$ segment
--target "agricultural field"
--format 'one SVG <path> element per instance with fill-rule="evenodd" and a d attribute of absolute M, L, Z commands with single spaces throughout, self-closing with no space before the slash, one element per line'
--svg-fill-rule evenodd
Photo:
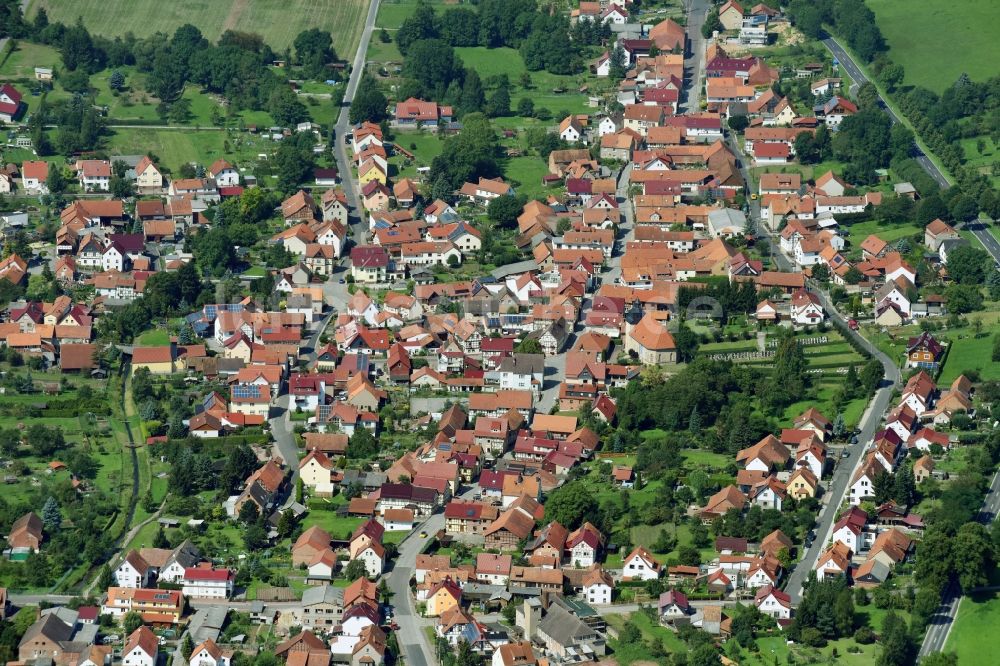
<path fill-rule="evenodd" d="M 1000 48 L 994 32 L 983 27 L 996 24 L 996 3 L 992 0 L 920 0 L 916 2 L 904 3 L 897 0 L 867 0 L 867 4 L 876 15 L 877 23 L 890 48 L 888 56 L 905 68 L 905 84 L 922 86 L 939 93 L 952 84 L 963 72 L 976 81 L 983 81 L 996 74 L 996 62 L 1000 54 Z"/>
<path fill-rule="evenodd" d="M 369 5 L 369 0 L 239 0 L 229 3 L 214 3 L 201 0 L 181 0 L 171 3 L 162 3 L 152 0 L 32 0 L 26 13 L 29 20 L 44 6 L 51 20 L 73 25 L 79 16 L 90 31 L 110 37 L 120 36 L 130 32 L 138 36 L 146 36 L 159 31 L 171 33 L 178 27 L 189 23 L 198 27 L 207 38 L 214 42 L 226 29 L 259 33 L 277 53 L 290 46 L 299 32 L 313 27 L 331 31 L 337 55 L 349 60 L 356 51 Z"/>

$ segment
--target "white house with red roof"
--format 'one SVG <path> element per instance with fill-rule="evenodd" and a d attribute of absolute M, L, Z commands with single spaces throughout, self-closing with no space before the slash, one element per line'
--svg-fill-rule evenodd
<path fill-rule="evenodd" d="M 652 554 L 642 546 L 638 546 L 623 560 L 622 573 L 623 580 L 651 580 L 659 578 L 662 568 L 661 564 L 653 558 Z"/>
<path fill-rule="evenodd" d="M 11 124 L 18 115 L 20 110 L 22 95 L 12 84 L 6 83 L 0 86 L 0 121 Z"/>
<path fill-rule="evenodd" d="M 208 565 L 186 568 L 182 582 L 182 592 L 186 597 L 224 599 L 229 599 L 233 592 L 235 575 L 230 569 L 225 568 L 215 569 Z"/>
<path fill-rule="evenodd" d="M 143 625 L 130 634 L 122 651 L 122 666 L 156 666 L 158 658 L 158 639 L 149 627 Z"/>
<path fill-rule="evenodd" d="M 823 321 L 825 316 L 821 303 L 817 295 L 802 288 L 793 292 L 790 307 L 790 316 L 794 324 L 807 325 L 814 325 Z"/>
<path fill-rule="evenodd" d="M 790 596 L 786 593 L 772 585 L 767 585 L 758 589 L 754 599 L 754 604 L 762 613 L 771 617 L 777 620 L 787 620 L 791 618 L 792 605 Z"/>
<path fill-rule="evenodd" d="M 599 530 L 587 521 L 579 528 L 570 533 L 566 540 L 565 547 L 568 560 L 572 566 L 587 568 L 597 562 L 603 543 L 603 538 Z"/>

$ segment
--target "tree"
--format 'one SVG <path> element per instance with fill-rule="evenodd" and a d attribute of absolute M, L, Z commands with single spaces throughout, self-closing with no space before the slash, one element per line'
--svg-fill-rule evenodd
<path fill-rule="evenodd" d="M 746 115 L 734 115 L 729 118 L 728 123 L 729 128 L 737 132 L 743 132 L 749 124 L 749 121 Z"/>
<path fill-rule="evenodd" d="M 966 284 L 957 284 L 953 283 L 947 288 L 946 293 L 948 301 L 948 309 L 953 315 L 965 314 L 983 309 L 983 296 L 978 285 Z"/>
<path fill-rule="evenodd" d="M 403 65 L 403 75 L 420 83 L 426 95 L 442 98 L 450 83 L 455 80 L 461 83 L 464 73 L 462 62 L 456 55 L 452 47 L 440 39 L 424 39 L 412 44 Z"/>
<path fill-rule="evenodd" d="M 62 518 L 59 504 L 54 497 L 50 496 L 46 500 L 42 510 L 42 521 L 47 533 L 51 535 L 57 532 L 61 525 Z"/>
<path fill-rule="evenodd" d="M 440 35 L 438 18 L 433 8 L 425 2 L 419 2 L 413 14 L 402 23 L 396 33 L 396 44 L 401 54 L 407 56 L 411 46 L 418 41 L 436 38 Z"/>
<path fill-rule="evenodd" d="M 989 256 L 984 250 L 970 245 L 954 248 L 949 252 L 947 266 L 949 276 L 956 282 L 960 284 L 982 284 L 987 276 L 987 271 L 993 272 Z"/>
<path fill-rule="evenodd" d="M 697 566 L 701 564 L 701 557 L 698 549 L 691 545 L 683 545 L 678 550 L 678 561 L 681 565 L 690 566 Z"/>
<path fill-rule="evenodd" d="M 240 507 L 239 514 L 239 520 L 243 525 L 248 526 L 256 523 L 261 514 L 255 502 L 247 501 Z"/>
<path fill-rule="evenodd" d="M 592 493 L 582 482 L 576 481 L 565 484 L 552 492 L 545 503 L 547 519 L 558 522 L 568 529 L 574 529 L 586 521 L 597 523 L 598 505 Z"/>
<path fill-rule="evenodd" d="M 365 121 L 379 123 L 387 117 L 387 108 L 388 102 L 384 94 L 379 90 L 377 82 L 372 76 L 364 75 L 359 83 L 358 88 L 352 100 L 348 118 L 353 125 Z"/>
<path fill-rule="evenodd" d="M 268 110 L 276 122 L 282 126 L 293 127 L 309 118 L 308 110 L 299 100 L 297 95 L 289 87 L 279 86 L 274 89 L 268 99 Z"/>
<path fill-rule="evenodd" d="M 905 74 L 903 66 L 899 64 L 891 62 L 882 67 L 877 76 L 879 83 L 890 93 L 894 92 L 899 84 L 903 82 Z"/>
<path fill-rule="evenodd" d="M 152 544 L 153 548 L 169 549 L 171 545 L 165 534 L 163 527 L 161 525 L 154 536 Z"/>
<path fill-rule="evenodd" d="M 912 663 L 915 656 L 915 645 L 904 620 L 891 609 L 885 617 L 880 638 L 881 648 L 876 660 L 877 666 L 907 666 Z"/>
<path fill-rule="evenodd" d="M 97 582 L 97 588 L 106 590 L 110 586 L 114 585 L 114 577 L 111 569 L 108 564 L 104 564 L 101 568 Z"/>
<path fill-rule="evenodd" d="M 922 581 L 923 585 L 939 593 L 944 589 L 952 570 L 952 548 L 951 537 L 944 530 L 932 528 L 928 530 L 917 546 L 917 561 L 915 569 L 915 578 Z"/>
<path fill-rule="evenodd" d="M 367 577 L 367 569 L 364 562 L 358 559 L 354 559 L 349 562 L 344 569 L 344 574 L 346 579 L 354 581 L 360 578 Z"/>
<path fill-rule="evenodd" d="M 973 589 L 987 584 L 989 573 L 993 568 L 995 561 L 990 535 L 982 524 L 975 522 L 969 522 L 962 526 L 956 534 L 952 548 L 956 555 L 953 559 L 954 566 L 962 589 L 967 593 Z"/>
<path fill-rule="evenodd" d="M 476 70 L 471 68 L 466 70 L 461 95 L 458 106 L 461 114 L 482 111 L 486 102 L 485 95 L 480 77 Z"/>
<path fill-rule="evenodd" d="M 610 55 L 609 68 L 609 78 L 615 82 L 621 81 L 626 76 L 628 68 L 628 61 L 627 56 L 621 44 L 616 42 L 616 44 Z"/>
<path fill-rule="evenodd" d="M 937 218 L 948 220 L 949 216 L 949 210 L 938 193 L 933 193 L 921 199 L 917 206 L 916 213 L 916 223 L 922 228 Z"/>
<path fill-rule="evenodd" d="M 262 524 L 263 520 L 260 520 L 247 527 L 244 533 L 243 538 L 246 549 L 251 552 L 260 550 L 266 547 L 268 543 L 267 532 Z"/>
<path fill-rule="evenodd" d="M 359 426 L 351 436 L 347 447 L 346 456 L 350 459 L 368 458 L 374 455 L 378 452 L 378 444 L 374 437 L 368 429 Z"/>
<path fill-rule="evenodd" d="M 511 115 L 511 99 L 508 85 L 502 85 L 496 89 L 490 97 L 486 105 L 486 112 L 491 118 L 500 117 L 506 117 Z"/>
<path fill-rule="evenodd" d="M 707 39 L 711 38 L 714 32 L 718 31 L 721 32 L 725 29 L 720 20 L 718 8 L 714 7 L 707 14 L 701 29 L 702 36 Z"/>
<path fill-rule="evenodd" d="M 139 627 L 143 625 L 143 620 L 140 614 L 136 611 L 128 611 L 124 616 L 122 622 L 122 627 L 125 635 L 130 635 L 136 631 Z"/>
<path fill-rule="evenodd" d="M 534 104 L 533 100 L 527 97 L 524 97 L 519 100 L 517 108 L 517 115 L 527 118 L 534 116 Z"/>
<path fill-rule="evenodd" d="M 300 32 L 293 42 L 297 60 L 305 75 L 310 78 L 317 79 L 325 79 L 326 63 L 336 60 L 336 54 L 332 47 L 332 38 L 329 32 L 314 28 Z"/>
<path fill-rule="evenodd" d="M 195 646 L 190 632 L 185 632 L 184 639 L 181 648 L 181 653 L 186 661 L 190 661 L 190 658 Z"/>
<path fill-rule="evenodd" d="M 908 465 L 903 465 L 893 477 L 893 499 L 901 506 L 907 507 L 912 505 L 915 501 L 916 487 L 912 466 Z"/>
<path fill-rule="evenodd" d="M 526 337 L 517 344 L 514 351 L 520 354 L 543 354 L 543 349 L 538 339 L 539 338 L 530 338 Z"/>
<path fill-rule="evenodd" d="M 124 87 L 126 78 L 120 70 L 116 70 L 110 75 L 108 84 L 110 89 L 116 91 L 121 91 Z"/>
<path fill-rule="evenodd" d="M 863 366 L 859 376 L 861 384 L 868 393 L 873 392 L 881 382 L 884 375 L 884 370 L 880 362 L 876 359 L 871 359 Z"/>
<path fill-rule="evenodd" d="M 510 196 L 500 196 L 491 199 L 487 207 L 487 217 L 492 221 L 502 228 L 511 228 L 516 224 L 517 218 L 522 212 L 524 205 L 524 199 L 520 197 Z"/>

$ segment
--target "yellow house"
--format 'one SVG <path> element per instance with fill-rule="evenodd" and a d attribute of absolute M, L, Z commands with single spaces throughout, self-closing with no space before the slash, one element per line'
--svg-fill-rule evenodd
<path fill-rule="evenodd" d="M 300 477 L 304 485 L 312 490 L 316 496 L 332 496 L 334 488 L 331 478 L 334 464 L 325 454 L 313 448 L 300 462 Z"/>
<path fill-rule="evenodd" d="M 221 355 L 225 358 L 232 358 L 241 359 L 244 363 L 249 364 L 252 354 L 252 347 L 246 337 L 242 334 L 237 336 L 235 335 L 224 343 Z"/>
<path fill-rule="evenodd" d="M 801 499 L 805 497 L 815 497 L 818 486 L 818 482 L 814 474 L 806 467 L 799 467 L 790 476 L 786 487 L 789 494 L 796 499 Z"/>
<path fill-rule="evenodd" d="M 359 167 L 359 181 L 362 187 L 369 182 L 376 181 L 386 186 L 387 181 L 387 174 L 378 163 L 370 159 L 362 163 Z"/>
<path fill-rule="evenodd" d="M 136 177 L 136 184 L 138 188 L 163 188 L 163 178 L 161 173 L 149 157 L 143 156 L 139 161 L 135 169 Z"/>
<path fill-rule="evenodd" d="M 450 578 L 446 578 L 442 582 L 438 583 L 431 591 L 427 598 L 426 605 L 426 615 L 429 617 L 437 617 L 458 606 L 461 598 L 461 590 Z"/>
<path fill-rule="evenodd" d="M 132 362 L 133 370 L 144 368 L 148 369 L 151 374 L 172 374 L 175 370 L 174 350 L 172 345 L 163 345 L 165 346 L 147 347 L 133 347 Z"/>

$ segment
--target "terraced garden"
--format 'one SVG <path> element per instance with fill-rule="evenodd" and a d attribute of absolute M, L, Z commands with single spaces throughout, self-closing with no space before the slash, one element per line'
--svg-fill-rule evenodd
<path fill-rule="evenodd" d="M 834 395 L 841 384 L 849 366 L 854 364 L 859 370 L 866 360 L 853 349 L 840 333 L 832 329 L 822 333 L 798 334 L 811 371 L 816 379 L 813 395 L 786 408 L 785 416 L 790 419 L 810 406 L 815 406 L 823 412 L 833 414 L 832 404 Z M 731 361 L 768 369 L 772 363 L 771 357 L 756 356 L 759 349 L 755 339 L 705 344 L 699 348 L 699 353 L 705 355 L 726 354 Z M 863 413 L 866 400 L 856 399 L 843 406 L 845 425 L 850 428 L 857 424 Z M 776 338 L 769 335 L 767 345 Z M 773 347 L 765 347 L 769 351 L 773 351 Z"/>

